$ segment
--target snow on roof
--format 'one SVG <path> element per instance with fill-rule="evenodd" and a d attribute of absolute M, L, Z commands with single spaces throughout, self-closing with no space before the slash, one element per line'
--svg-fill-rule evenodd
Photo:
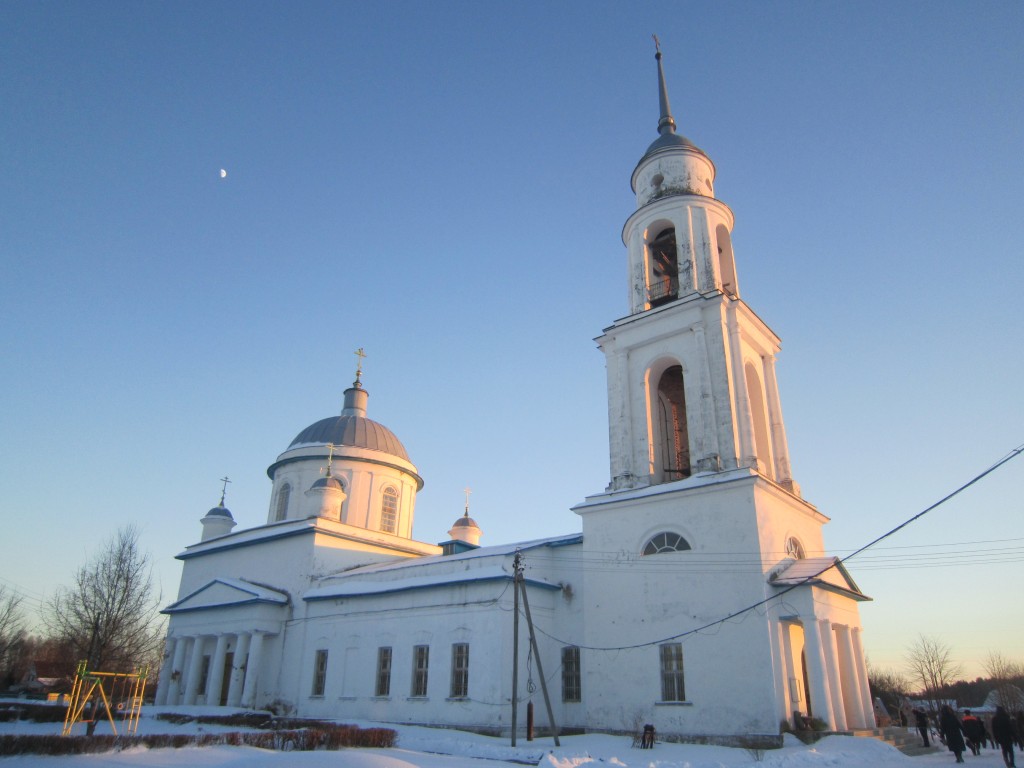
<path fill-rule="evenodd" d="M 860 600 L 868 600 L 872 599 L 862 593 L 840 560 L 834 556 L 790 560 L 787 565 L 785 560 L 769 577 L 769 583 L 782 587 L 809 584 L 842 591 Z"/>
<path fill-rule="evenodd" d="M 386 581 L 370 581 L 353 579 L 348 582 L 336 583 L 308 591 L 302 598 L 306 601 L 385 594 L 397 592 L 470 583 L 477 583 L 498 580 L 511 580 L 513 575 L 500 566 L 490 566 L 457 573 L 448 572 Z M 544 588 L 558 590 L 560 586 L 544 579 L 533 577 L 524 579 L 526 583 Z"/>
<path fill-rule="evenodd" d="M 401 561 L 363 566 L 320 579 L 320 586 L 306 592 L 303 597 L 306 601 L 381 594 L 449 585 L 498 580 L 508 580 L 512 578 L 511 568 L 503 561 L 516 553 L 544 547 L 559 547 L 582 543 L 581 533 L 505 545 L 483 547 L 455 555 L 414 558 Z M 533 575 L 525 579 L 527 583 L 544 588 L 559 589 L 559 585 L 541 576 Z"/>

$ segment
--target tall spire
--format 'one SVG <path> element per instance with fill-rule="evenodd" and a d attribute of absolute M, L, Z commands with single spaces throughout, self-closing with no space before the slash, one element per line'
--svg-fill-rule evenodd
<path fill-rule="evenodd" d="M 656 35 L 652 35 L 656 48 L 656 57 L 658 72 L 659 99 L 660 113 L 658 127 L 658 131 L 660 135 L 673 134 L 676 132 L 676 124 L 672 116 L 662 62 L 662 54 L 660 48 L 660 43 Z"/>

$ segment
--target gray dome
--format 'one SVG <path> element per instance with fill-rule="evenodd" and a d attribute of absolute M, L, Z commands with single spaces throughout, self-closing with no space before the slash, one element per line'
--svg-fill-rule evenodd
<path fill-rule="evenodd" d="M 475 527 L 479 528 L 477 522 L 467 515 L 462 516 L 453 524 L 452 528 L 471 527 Z"/>
<path fill-rule="evenodd" d="M 333 476 L 321 477 L 313 483 L 310 490 L 316 490 L 322 488 L 343 491 L 343 487 L 340 481 Z"/>
<path fill-rule="evenodd" d="M 645 158 L 659 151 L 674 148 L 680 148 L 680 147 L 693 149 L 703 153 L 700 149 L 684 136 L 674 133 L 666 133 L 659 136 L 647 149 L 643 157 Z"/>
<path fill-rule="evenodd" d="M 229 519 L 233 519 L 233 516 L 227 508 L 222 506 L 218 506 L 209 510 L 206 516 L 209 517 L 213 516 L 216 517 L 225 517 Z"/>
<path fill-rule="evenodd" d="M 405 448 L 391 430 L 381 424 L 363 416 L 353 415 L 342 415 L 325 418 L 304 429 L 289 445 L 289 449 L 311 444 L 325 445 L 330 442 L 337 446 L 345 446 L 377 450 L 410 461 Z"/>

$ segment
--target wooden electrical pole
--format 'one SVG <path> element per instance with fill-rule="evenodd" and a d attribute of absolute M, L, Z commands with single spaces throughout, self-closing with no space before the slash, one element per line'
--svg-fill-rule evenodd
<path fill-rule="evenodd" d="M 525 586 L 521 576 L 518 580 L 518 586 L 521 591 L 526 620 L 528 625 L 531 645 L 535 657 L 543 695 L 553 736 L 555 746 L 560 746 L 557 725 L 555 721 L 548 691 L 546 679 L 544 675 L 541 657 L 537 644 Z"/>
<path fill-rule="evenodd" d="M 514 570 L 513 579 L 514 594 L 513 629 L 512 700 L 511 725 L 511 746 L 516 747 L 517 731 L 518 669 L 519 653 L 518 647 L 519 639 L 519 584 L 521 576 L 521 553 L 517 550 L 514 557 L 513 566 Z"/>

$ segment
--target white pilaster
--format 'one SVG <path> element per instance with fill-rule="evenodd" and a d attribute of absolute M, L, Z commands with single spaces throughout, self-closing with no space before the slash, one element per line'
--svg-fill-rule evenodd
<path fill-rule="evenodd" d="M 738 465 L 759 468 L 754 438 L 753 422 L 743 362 L 741 335 L 738 319 L 734 310 L 731 306 L 727 313 L 729 351 L 733 383 L 732 392 L 736 407 L 737 444 Z"/>
<path fill-rule="evenodd" d="M 169 635 L 165 641 L 165 646 L 159 676 L 155 700 L 155 705 L 162 705 L 166 704 L 168 694 L 169 682 L 171 677 L 172 661 L 176 640 Z"/>
<path fill-rule="evenodd" d="M 166 700 L 166 704 L 174 705 L 180 703 L 180 697 L 182 690 L 183 677 L 185 673 L 184 662 L 187 643 L 187 638 L 178 636 L 175 640 L 175 645 L 173 659 Z"/>
<path fill-rule="evenodd" d="M 241 705 L 246 708 L 253 708 L 256 694 L 256 688 L 261 660 L 264 638 L 264 632 L 257 630 L 252 633 L 248 655 Z"/>
<path fill-rule="evenodd" d="M 775 460 L 775 476 L 779 484 L 793 491 L 792 474 L 789 457 L 788 444 L 784 424 L 775 366 L 775 355 L 765 355 L 762 359 L 762 366 L 766 399 L 767 403 L 773 453 Z"/>

